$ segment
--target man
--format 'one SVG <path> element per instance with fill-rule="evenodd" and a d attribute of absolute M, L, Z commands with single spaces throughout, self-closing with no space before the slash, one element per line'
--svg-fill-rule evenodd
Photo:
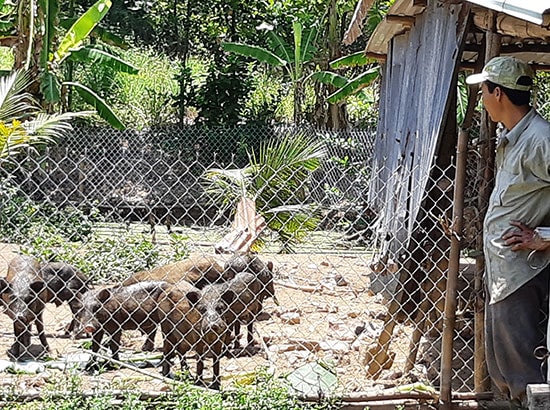
<path fill-rule="evenodd" d="M 491 195 L 484 223 L 484 252 L 486 261 L 485 280 L 487 293 L 485 319 L 486 351 L 489 374 L 497 387 L 509 397 L 512 408 L 522 408 L 526 402 L 526 384 L 543 383 L 546 378 L 541 369 L 541 361 L 534 356 L 534 349 L 544 344 L 544 312 L 548 311 L 548 298 L 550 273 L 549 260 L 550 241 L 545 241 L 533 231 L 537 227 L 550 226 L 550 124 L 539 115 L 530 105 L 530 94 L 533 83 L 533 72 L 527 64 L 514 57 L 503 56 L 494 58 L 488 62 L 481 73 L 468 76 L 467 84 L 481 84 L 483 104 L 491 119 L 502 124 L 504 128 L 497 141 L 495 186 Z"/>

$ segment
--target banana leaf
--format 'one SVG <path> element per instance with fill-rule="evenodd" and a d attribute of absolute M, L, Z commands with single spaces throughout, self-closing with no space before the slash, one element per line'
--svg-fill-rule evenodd
<path fill-rule="evenodd" d="M 135 67 L 128 63 L 118 57 L 96 48 L 92 46 L 84 46 L 72 51 L 70 55 L 67 59 L 73 61 L 74 61 L 92 64 L 98 64 L 102 66 L 109 67 L 115 70 L 131 74 L 136 74 L 140 71 Z"/>
<path fill-rule="evenodd" d="M 54 62 L 60 62 L 65 58 L 71 50 L 80 46 L 81 42 L 87 38 L 96 25 L 100 22 L 110 9 L 112 3 L 111 0 L 99 0 L 83 14 L 78 19 L 71 27 L 63 38 L 57 50 L 54 54 Z"/>
<path fill-rule="evenodd" d="M 312 74 L 308 77 L 327 85 L 331 85 L 337 88 L 341 88 L 348 84 L 349 80 L 341 75 L 332 72 L 326 71 L 320 71 Z"/>
<path fill-rule="evenodd" d="M 375 60 L 365 56 L 364 51 L 361 51 L 356 53 L 344 56 L 333 61 L 329 63 L 331 69 L 337 69 L 347 67 L 352 67 L 363 66 L 367 64 L 375 62 Z"/>
<path fill-rule="evenodd" d="M 129 43 L 125 42 L 123 38 L 109 31 L 102 28 L 103 27 L 96 26 L 90 34 L 90 37 L 98 38 L 105 43 L 125 50 L 129 49 Z M 77 21 L 76 17 L 72 18 L 65 18 L 60 20 L 59 25 L 66 30 L 69 30 L 72 25 Z"/>
<path fill-rule="evenodd" d="M 59 79 L 49 70 L 42 71 L 40 78 L 40 83 L 41 91 L 47 101 L 51 103 L 56 103 L 60 101 L 61 95 Z"/>
<path fill-rule="evenodd" d="M 379 75 L 378 68 L 373 68 L 363 73 L 355 78 L 351 80 L 343 87 L 338 90 L 326 98 L 329 103 L 336 103 L 346 98 L 351 95 L 358 93 L 362 89 L 366 87 L 372 83 Z"/>
<path fill-rule="evenodd" d="M 125 129 L 125 125 L 122 122 L 116 115 L 106 102 L 97 95 L 94 91 L 83 85 L 78 83 L 70 82 L 64 82 L 63 85 L 73 87 L 84 101 L 93 106 L 96 110 L 99 116 L 109 123 L 113 127 L 121 130 Z"/>
<path fill-rule="evenodd" d="M 242 43 L 226 42 L 221 43 L 223 49 L 226 51 L 235 53 L 246 57 L 250 57 L 255 59 L 262 63 L 265 63 L 274 66 L 283 66 L 288 63 L 279 57 L 275 54 L 270 51 L 260 47 L 252 45 L 247 45 Z"/>

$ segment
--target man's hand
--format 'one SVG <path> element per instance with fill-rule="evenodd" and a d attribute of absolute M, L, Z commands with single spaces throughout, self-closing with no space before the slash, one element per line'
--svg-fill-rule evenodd
<path fill-rule="evenodd" d="M 508 232 L 501 236 L 507 246 L 511 246 L 512 251 L 529 250 L 543 251 L 549 249 L 550 249 L 550 241 L 545 241 L 540 238 L 540 236 L 535 233 L 535 231 L 519 221 L 511 221 L 509 224 L 517 228 Z"/>

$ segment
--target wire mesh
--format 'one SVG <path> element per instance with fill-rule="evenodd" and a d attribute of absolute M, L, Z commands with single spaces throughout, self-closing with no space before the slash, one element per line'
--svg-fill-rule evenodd
<path fill-rule="evenodd" d="M 6 272 L 0 284 L 3 306 L 0 361 L 6 386 L 16 380 L 21 391 L 45 388 L 35 380 L 51 372 L 76 369 L 91 389 L 111 388 L 114 380 L 127 380 L 139 366 L 148 377 L 133 381 L 133 390 L 162 390 L 166 376 L 188 377 L 205 385 L 226 387 L 262 368 L 279 375 L 294 374 L 320 361 L 338 377 L 340 392 L 363 391 L 420 382 L 437 388 L 448 253 L 454 163 L 434 168 L 428 185 L 430 192 L 414 223 L 418 226 L 405 247 L 395 250 L 393 261 L 384 251 L 377 210 L 370 206 L 373 150 L 375 131 L 322 131 L 307 127 L 163 128 L 123 132 L 105 128 L 77 128 L 58 145 L 31 151 L 2 164 L 0 183 L 0 271 Z M 473 291 L 482 215 L 477 205 L 479 153 L 475 135 L 470 146 L 463 257 L 461 261 L 453 385 L 455 391 L 472 392 L 474 387 Z M 207 187 L 206 172 L 230 169 L 244 187 L 255 187 L 254 198 L 267 226 L 258 239 L 262 246 L 253 256 L 216 253 L 215 248 L 234 228 L 235 199 L 214 194 Z M 259 181 L 260 173 L 275 164 L 254 162 L 259 143 L 286 138 L 293 140 L 303 134 L 323 143 L 325 154 L 318 168 L 285 167 L 285 178 Z M 407 201 L 424 186 L 408 186 L 401 200 Z M 410 223 L 406 215 L 394 215 L 401 225 Z M 281 199 L 286 183 L 297 181 Z M 261 198 L 264 192 L 274 192 L 273 197 Z M 272 183 L 278 190 L 266 189 Z"/>

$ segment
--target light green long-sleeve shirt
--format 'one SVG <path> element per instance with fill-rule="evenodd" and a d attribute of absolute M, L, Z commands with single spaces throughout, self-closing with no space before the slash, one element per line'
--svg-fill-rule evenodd
<path fill-rule="evenodd" d="M 536 255 L 528 260 L 530 251 L 512 251 L 500 237 L 511 228 L 510 221 L 519 221 L 532 228 L 539 226 L 550 226 L 550 124 L 532 108 L 525 117 L 510 130 L 505 130 L 499 138 L 496 153 L 496 163 L 497 167 L 494 190 L 491 195 L 484 223 L 484 249 L 486 261 L 485 278 L 489 293 L 491 304 L 503 300 L 539 273 L 549 261 L 548 254 Z"/>

